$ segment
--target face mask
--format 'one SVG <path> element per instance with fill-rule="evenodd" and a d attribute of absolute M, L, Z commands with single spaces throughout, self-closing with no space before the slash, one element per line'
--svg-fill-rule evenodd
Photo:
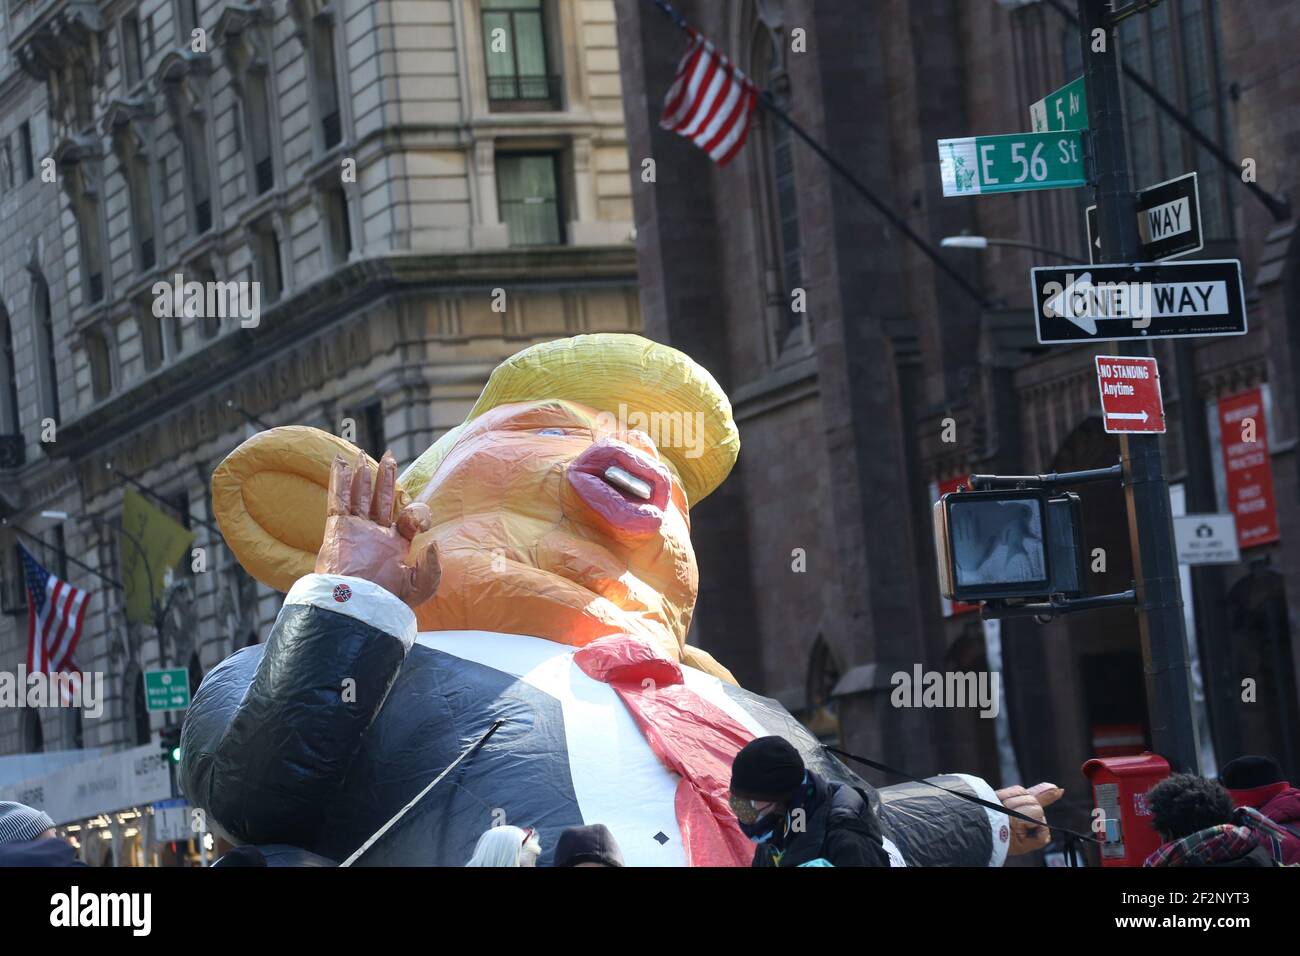
<path fill-rule="evenodd" d="M 749 823 L 739 822 L 740 830 L 752 841 L 759 844 L 764 843 L 771 839 L 775 829 L 775 822 L 778 817 L 774 814 L 767 814 Z"/>

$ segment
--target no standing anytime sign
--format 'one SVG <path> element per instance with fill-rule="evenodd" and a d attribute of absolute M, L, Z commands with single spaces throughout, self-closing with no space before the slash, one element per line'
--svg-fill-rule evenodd
<path fill-rule="evenodd" d="M 1095 357 L 1105 431 L 1109 433 L 1164 433 L 1166 429 L 1156 358 L 1147 357 L 1099 356 Z"/>

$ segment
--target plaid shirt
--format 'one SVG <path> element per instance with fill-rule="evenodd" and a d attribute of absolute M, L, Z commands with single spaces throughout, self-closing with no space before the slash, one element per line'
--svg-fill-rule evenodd
<path fill-rule="evenodd" d="M 1246 855 L 1260 845 L 1262 836 L 1256 831 L 1247 827 L 1225 824 L 1208 828 L 1181 839 L 1164 844 L 1148 857 L 1143 866 L 1149 867 L 1202 865 L 1232 861 Z"/>

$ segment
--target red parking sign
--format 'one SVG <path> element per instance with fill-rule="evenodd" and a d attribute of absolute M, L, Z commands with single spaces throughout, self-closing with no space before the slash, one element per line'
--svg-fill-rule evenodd
<path fill-rule="evenodd" d="M 1149 357 L 1099 356 L 1095 358 L 1105 431 L 1109 433 L 1164 433 L 1166 429 L 1156 358 Z"/>

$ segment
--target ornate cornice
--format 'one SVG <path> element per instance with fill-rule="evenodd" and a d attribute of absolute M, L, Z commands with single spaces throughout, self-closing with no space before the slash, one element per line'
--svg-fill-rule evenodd
<path fill-rule="evenodd" d="M 98 4 L 90 0 L 69 0 L 53 6 L 11 42 L 16 61 L 21 69 L 37 80 L 46 81 L 51 71 L 66 65 L 70 51 L 79 50 L 88 55 L 91 51 L 93 38 L 105 28 Z"/>

